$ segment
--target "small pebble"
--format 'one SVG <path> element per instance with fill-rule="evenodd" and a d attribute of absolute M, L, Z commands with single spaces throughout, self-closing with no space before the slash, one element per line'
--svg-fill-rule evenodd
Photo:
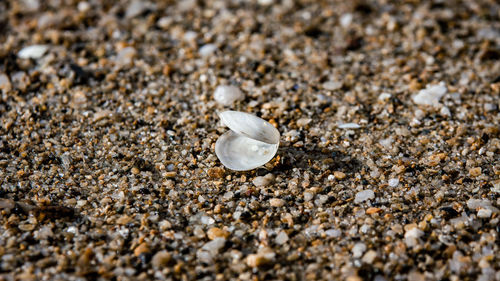
<path fill-rule="evenodd" d="M 217 238 L 228 238 L 226 237 L 230 234 L 228 232 L 216 227 L 211 227 L 207 232 L 207 237 L 211 240 L 213 240 Z"/>
<path fill-rule="evenodd" d="M 47 45 L 30 45 L 32 46 L 25 47 L 18 52 L 18 57 L 22 59 L 38 59 L 42 57 L 46 52 L 49 48 L 49 46 Z"/>
<path fill-rule="evenodd" d="M 343 85 L 342 82 L 336 81 L 329 81 L 322 84 L 323 89 L 332 91 L 333 90 L 337 90 L 341 88 L 342 88 Z"/>
<path fill-rule="evenodd" d="M 0 74 L 0 90 L 4 90 L 7 91 L 11 89 L 11 84 L 8 76 L 4 74 Z"/>
<path fill-rule="evenodd" d="M 234 86 L 224 85 L 219 85 L 214 92 L 214 98 L 216 102 L 222 105 L 227 106 L 231 105 L 235 102 L 237 101 L 241 101 L 245 99 L 243 92 L 238 88 Z"/>
<path fill-rule="evenodd" d="M 149 253 L 150 250 L 148 245 L 146 243 L 142 243 L 137 247 L 136 247 L 134 251 L 134 255 L 138 257 L 139 256 L 142 254 L 147 253 Z"/>
<path fill-rule="evenodd" d="M 374 261 L 377 257 L 377 252 L 373 250 L 368 250 L 364 255 L 362 259 L 363 262 L 367 264 L 373 264 Z"/>
<path fill-rule="evenodd" d="M 390 99 L 392 95 L 388 93 L 381 93 L 378 98 L 379 101 L 386 101 Z"/>
<path fill-rule="evenodd" d="M 204 250 L 211 252 L 212 254 L 216 253 L 225 246 L 226 240 L 226 239 L 222 237 L 218 237 L 207 243 L 201 248 Z"/>
<path fill-rule="evenodd" d="M 399 179 L 397 178 L 391 178 L 390 180 L 389 178 L 388 185 L 391 187 L 397 187 L 399 184 Z"/>
<path fill-rule="evenodd" d="M 474 167 L 476 168 L 472 168 L 469 170 L 469 174 L 473 177 L 476 177 L 480 175 L 481 175 L 482 170 L 481 167 Z"/>
<path fill-rule="evenodd" d="M 216 50 L 218 49 L 216 45 L 212 44 L 207 44 L 200 47 L 199 52 L 200 56 L 202 57 L 206 57 L 210 56 L 215 53 Z"/>
<path fill-rule="evenodd" d="M 358 129 L 362 127 L 358 124 L 354 123 L 342 123 L 344 124 L 340 124 L 339 123 L 338 128 L 343 129 Z"/>
<path fill-rule="evenodd" d="M 275 198 L 271 198 L 269 201 L 271 206 L 274 207 L 281 207 L 285 205 L 285 201 L 283 199 Z"/>
<path fill-rule="evenodd" d="M 270 174 L 266 174 L 268 175 L 255 177 L 252 181 L 253 184 L 257 187 L 263 187 L 267 186 L 273 182 L 274 180 L 274 175 Z"/>
<path fill-rule="evenodd" d="M 374 199 L 375 197 L 375 193 L 371 190 L 364 190 L 357 193 L 356 194 L 354 201 L 356 203 L 360 203 L 365 201 Z"/>
<path fill-rule="evenodd" d="M 335 179 L 340 180 L 342 180 L 346 178 L 346 174 L 342 172 L 338 171 L 335 171 L 333 175 L 334 175 Z"/>
<path fill-rule="evenodd" d="M 492 210 L 490 209 L 484 208 L 480 208 L 477 213 L 477 216 L 480 218 L 490 218 L 492 214 Z"/>
<path fill-rule="evenodd" d="M 172 259 L 172 255 L 169 252 L 165 251 L 160 251 L 153 256 L 152 261 L 151 261 L 154 268 L 157 269 L 161 269 L 169 264 Z"/>
<path fill-rule="evenodd" d="M 275 240 L 278 245 L 282 245 L 286 243 L 289 239 L 288 235 L 285 233 L 287 232 L 281 231 L 277 236 Z"/>
<path fill-rule="evenodd" d="M 366 245 L 363 243 L 360 242 L 356 243 L 352 249 L 353 257 L 356 258 L 360 258 L 362 256 L 366 249 Z"/>
<path fill-rule="evenodd" d="M 419 105 L 439 106 L 439 102 L 441 98 L 441 97 L 445 95 L 447 91 L 446 85 L 442 81 L 440 84 L 434 85 L 428 85 L 426 89 L 423 89 L 419 91 L 419 93 L 412 98 L 415 103 Z"/>
<path fill-rule="evenodd" d="M 353 17 L 353 15 L 349 13 L 345 13 L 347 14 L 343 14 L 340 18 L 340 22 L 341 26 L 345 28 L 349 26 L 351 24 Z"/>

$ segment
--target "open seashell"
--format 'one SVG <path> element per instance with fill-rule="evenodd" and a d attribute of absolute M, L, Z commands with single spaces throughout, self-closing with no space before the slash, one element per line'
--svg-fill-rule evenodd
<path fill-rule="evenodd" d="M 226 111 L 218 114 L 223 123 L 231 129 L 218 138 L 215 147 L 215 151 L 217 156 L 224 166 L 230 169 L 238 171 L 244 171 L 256 168 L 265 164 L 273 158 L 278 149 L 280 136 L 279 131 L 268 122 L 254 115 L 242 112 L 234 111 Z"/>

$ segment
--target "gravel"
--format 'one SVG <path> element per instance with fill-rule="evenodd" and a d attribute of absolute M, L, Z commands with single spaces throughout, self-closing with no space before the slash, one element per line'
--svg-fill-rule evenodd
<path fill-rule="evenodd" d="M 500 7 L 498 1 L 270 1 L 135 1 L 83 1 L 0 1 L 0 235 L 0 280 L 454 280 L 500 280 L 499 244 L 500 204 L 500 51 Z M 228 129 L 219 125 L 218 113 L 227 110 L 248 112 L 267 120 L 281 132 L 278 154 L 264 166 L 243 173 L 226 169 L 214 154 L 215 141 Z M 220 86 L 234 86 L 238 91 L 223 92 L 223 100 L 214 95 Z"/>

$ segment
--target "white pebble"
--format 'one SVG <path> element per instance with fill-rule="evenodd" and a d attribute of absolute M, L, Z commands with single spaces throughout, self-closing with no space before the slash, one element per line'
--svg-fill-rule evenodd
<path fill-rule="evenodd" d="M 447 89 L 443 81 L 439 84 L 437 85 L 429 85 L 424 89 L 420 90 L 419 93 L 412 98 L 415 103 L 421 105 L 437 106 L 439 105 L 439 101 L 441 97 L 445 95 L 447 91 Z"/>
<path fill-rule="evenodd" d="M 399 183 L 399 179 L 397 178 L 391 178 L 393 179 L 389 179 L 388 184 L 391 187 L 397 187 Z"/>
<path fill-rule="evenodd" d="M 86 12 L 90 10 L 91 7 L 89 3 L 85 1 L 81 1 L 83 2 L 79 2 L 77 6 L 78 11 L 82 12 Z"/>
<path fill-rule="evenodd" d="M 358 124 L 354 123 L 343 123 L 345 124 L 340 124 L 339 123 L 338 128 L 343 129 L 357 129 L 362 127 Z"/>
<path fill-rule="evenodd" d="M 366 250 L 366 248 L 367 248 L 365 244 L 361 242 L 357 242 L 352 249 L 353 257 L 356 258 L 360 258 Z"/>
<path fill-rule="evenodd" d="M 404 238 L 405 236 L 405 242 L 408 247 L 413 247 L 419 244 L 419 238 L 424 235 L 424 232 L 416 227 L 415 227 L 405 232 Z"/>
<path fill-rule="evenodd" d="M 136 51 L 134 48 L 129 46 L 124 48 L 119 51 L 115 59 L 115 62 L 120 65 L 128 65 L 132 63 L 132 60 L 135 56 L 137 52 Z"/>
<path fill-rule="evenodd" d="M 445 106 L 443 106 L 440 110 L 440 114 L 443 116 L 447 117 L 451 116 L 451 112 L 449 108 Z"/>
<path fill-rule="evenodd" d="M 168 27 L 172 24 L 173 20 L 171 17 L 163 17 L 159 19 L 156 24 L 157 24 L 157 26 L 163 29 L 168 29 Z"/>
<path fill-rule="evenodd" d="M 385 93 L 381 93 L 378 98 L 379 101 L 386 101 L 390 99 L 391 98 L 391 94 L 387 93 L 383 92 Z"/>
<path fill-rule="evenodd" d="M 347 14 L 343 14 L 340 18 L 340 23 L 343 28 L 347 27 L 351 24 L 353 17 L 353 15 L 349 13 L 345 13 Z"/>
<path fill-rule="evenodd" d="M 197 35 L 198 36 L 196 32 L 192 31 L 188 31 L 184 33 L 183 38 L 184 41 L 188 42 L 196 40 Z M 206 44 L 205 46 L 207 46 Z M 201 52 L 201 49 L 200 50 Z"/>
<path fill-rule="evenodd" d="M 258 0 L 258 4 L 262 5 L 263 6 L 268 6 L 272 4 L 273 4 L 274 0 Z"/>
<path fill-rule="evenodd" d="M 355 199 L 354 202 L 356 203 L 360 203 L 365 201 L 370 200 L 375 198 L 375 194 L 374 191 L 370 190 L 363 190 L 359 192 L 355 195 Z"/>
<path fill-rule="evenodd" d="M 29 58 L 36 59 L 41 58 L 49 48 L 47 45 L 32 45 L 21 49 L 18 53 L 18 57 L 22 59 L 31 59 Z"/>
<path fill-rule="evenodd" d="M 221 237 L 218 237 L 213 240 L 209 242 L 208 242 L 201 248 L 204 250 L 208 251 L 212 253 L 216 253 L 222 248 L 223 248 L 226 242 L 226 239 Z"/>
<path fill-rule="evenodd" d="M 204 216 L 206 215 L 202 216 L 200 221 L 202 221 L 200 222 L 206 225 L 210 225 L 215 223 L 215 220 L 212 218 L 208 216 Z"/>
<path fill-rule="evenodd" d="M 327 236 L 335 238 L 340 237 L 342 235 L 342 231 L 337 229 L 328 229 L 330 230 L 326 230 L 325 233 Z"/>
<path fill-rule="evenodd" d="M 480 218 L 490 218 L 492 214 L 492 210 L 484 208 L 480 208 L 477 213 L 477 216 Z"/>
<path fill-rule="evenodd" d="M 298 119 L 296 123 L 298 125 L 296 126 L 302 127 L 306 126 L 308 124 L 313 120 L 309 118 L 301 118 L 299 119 Z"/>
<path fill-rule="evenodd" d="M 222 105 L 228 106 L 232 104 L 237 101 L 243 100 L 244 99 L 244 95 L 240 89 L 234 86 L 225 85 L 221 85 L 216 88 L 216 89 L 214 93 L 214 98 L 216 102 Z"/>
<path fill-rule="evenodd" d="M 495 104 L 489 103 L 485 103 L 484 106 L 483 105 L 485 111 L 488 112 L 495 111 L 497 107 Z"/>
<path fill-rule="evenodd" d="M 275 240 L 278 245 L 282 245 L 286 243 L 289 239 L 288 234 L 287 236 L 286 232 L 282 231 L 277 235 L 276 240 Z"/>
<path fill-rule="evenodd" d="M 132 1 L 127 8 L 125 15 L 126 18 L 133 18 L 143 13 L 148 7 L 148 3 L 144 1 L 140 1 L 136 0 L 134 1 Z"/>
<path fill-rule="evenodd" d="M 217 46 L 213 44 L 207 44 L 200 47 L 199 52 L 200 56 L 205 57 L 212 55 L 217 49 Z"/>
<path fill-rule="evenodd" d="M 387 149 L 391 148 L 393 141 L 392 137 L 388 137 L 390 138 L 383 139 L 379 141 L 379 142 L 383 147 Z"/>
<path fill-rule="evenodd" d="M 307 201 L 305 202 L 312 200 L 314 196 L 313 194 L 309 192 L 305 192 L 304 195 L 304 201 Z"/>
<path fill-rule="evenodd" d="M 489 200 L 485 199 L 469 199 L 467 202 L 467 207 L 472 210 L 475 210 L 479 208 L 491 210 L 490 211 L 493 213 L 498 213 L 499 211 L 499 209 L 493 206 L 491 202 Z"/>
<path fill-rule="evenodd" d="M 328 81 L 322 84 L 323 89 L 328 90 L 336 90 L 341 88 L 343 84 L 341 83 L 343 82 L 335 81 Z"/>

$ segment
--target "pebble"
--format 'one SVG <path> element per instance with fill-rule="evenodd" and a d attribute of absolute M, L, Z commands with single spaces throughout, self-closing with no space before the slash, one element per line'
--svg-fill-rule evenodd
<path fill-rule="evenodd" d="M 391 178 L 390 180 L 389 178 L 388 185 L 391 187 L 397 187 L 399 184 L 399 179 L 397 178 Z"/>
<path fill-rule="evenodd" d="M 123 66 L 127 66 L 131 64 L 132 64 L 133 60 L 135 57 L 137 53 L 134 47 L 129 46 L 120 50 L 117 55 L 115 59 L 115 61 L 118 65 Z"/>
<path fill-rule="evenodd" d="M 91 5 L 87 2 L 86 1 L 82 1 L 78 3 L 77 7 L 78 11 L 83 13 L 87 12 L 91 9 Z"/>
<path fill-rule="evenodd" d="M 312 120 L 311 118 L 302 118 L 298 119 L 296 123 L 298 127 L 303 127 L 309 124 Z"/>
<path fill-rule="evenodd" d="M 347 14 L 343 14 L 340 18 L 340 22 L 341 26 L 345 28 L 349 26 L 352 22 L 353 16 L 351 13 L 345 13 Z"/>
<path fill-rule="evenodd" d="M 342 172 L 338 171 L 334 171 L 334 174 L 333 174 L 335 178 L 335 179 L 340 180 L 342 180 L 346 178 L 346 174 Z"/>
<path fill-rule="evenodd" d="M 309 202 L 307 201 L 311 201 L 314 197 L 314 194 L 310 192 L 304 192 L 303 197 L 304 195 L 304 201 Z"/>
<path fill-rule="evenodd" d="M 428 85 L 426 88 L 419 91 L 418 94 L 414 95 L 412 99 L 416 104 L 421 105 L 435 106 L 439 106 L 439 102 L 441 98 L 441 97 L 445 95 L 447 91 L 447 89 L 444 82 L 442 82 L 436 85 Z"/>
<path fill-rule="evenodd" d="M 203 245 L 202 249 L 212 253 L 213 254 L 215 254 L 221 249 L 225 246 L 226 240 L 224 237 L 217 237 Z"/>
<path fill-rule="evenodd" d="M 277 235 L 275 240 L 278 245 L 282 245 L 286 243 L 289 239 L 288 234 L 287 236 L 286 232 L 282 231 Z"/>
<path fill-rule="evenodd" d="M 1 209 L 5 210 L 9 212 L 15 207 L 15 203 L 12 199 L 8 199 L 0 198 L 0 209 Z"/>
<path fill-rule="evenodd" d="M 146 11 L 149 5 L 150 4 L 145 1 L 144 1 L 135 0 L 131 1 L 126 10 L 125 14 L 125 18 L 129 18 L 127 19 L 133 18 L 141 14 Z"/>
<path fill-rule="evenodd" d="M 467 201 L 467 207 L 472 210 L 480 209 L 485 209 L 489 210 L 493 213 L 499 213 L 499 209 L 493 206 L 491 202 L 487 199 L 476 199 L 472 198 Z"/>
<path fill-rule="evenodd" d="M 47 51 L 50 47 L 47 45 L 33 45 L 25 47 L 18 52 L 17 56 L 22 59 L 38 59 L 42 57 Z"/>
<path fill-rule="evenodd" d="M 357 242 L 352 249 L 353 257 L 356 258 L 360 258 L 366 250 L 366 248 L 367 248 L 365 244 L 361 242 Z"/>
<path fill-rule="evenodd" d="M 285 200 L 277 198 L 271 198 L 269 201 L 271 206 L 274 207 L 283 207 L 285 204 Z"/>
<path fill-rule="evenodd" d="M 162 269 L 169 264 L 172 259 L 172 255 L 169 252 L 165 251 L 159 251 L 161 252 L 157 252 L 153 257 L 151 261 L 154 268 L 157 269 Z"/>
<path fill-rule="evenodd" d="M 364 255 L 362 259 L 363 262 L 367 264 L 373 264 L 373 263 L 377 257 L 377 252 L 373 250 L 368 250 Z"/>
<path fill-rule="evenodd" d="M 203 224 L 207 225 L 211 225 L 215 223 L 215 221 L 212 217 L 204 215 L 202 217 L 201 215 L 200 222 Z"/>
<path fill-rule="evenodd" d="M 388 100 L 393 96 L 389 93 L 383 92 L 385 93 L 381 93 L 378 97 L 378 100 L 381 101 L 386 101 Z"/>
<path fill-rule="evenodd" d="M 340 124 L 339 123 L 338 128 L 343 129 L 358 129 L 362 127 L 358 124 L 354 123 L 342 123 L 344 124 Z"/>
<path fill-rule="evenodd" d="M 2 90 L 7 91 L 11 89 L 11 84 L 8 76 L 4 74 L 0 74 L 0 90 Z"/>
<path fill-rule="evenodd" d="M 370 190 L 363 190 L 355 194 L 354 204 L 355 203 L 360 203 L 365 201 L 374 199 L 375 198 L 375 194 L 374 191 Z"/>
<path fill-rule="evenodd" d="M 492 214 L 493 213 L 491 209 L 484 208 L 480 208 L 477 213 L 477 216 L 480 218 L 490 218 Z"/>
<path fill-rule="evenodd" d="M 331 91 L 341 89 L 343 85 L 343 83 L 338 81 L 327 81 L 322 84 L 323 89 Z"/>
<path fill-rule="evenodd" d="M 217 49 L 218 49 L 216 45 L 212 44 L 207 44 L 200 47 L 199 51 L 198 51 L 201 57 L 207 57 L 213 55 Z"/>
<path fill-rule="evenodd" d="M 449 108 L 445 106 L 443 106 L 440 110 L 440 114 L 443 116 L 447 117 L 451 116 L 451 112 Z"/>
<path fill-rule="evenodd" d="M 218 167 L 213 167 L 215 168 L 210 168 L 207 172 L 208 176 L 211 178 L 216 179 L 220 179 L 224 178 L 225 174 L 225 172 L 224 168 Z"/>
<path fill-rule="evenodd" d="M 382 212 L 382 209 L 375 207 L 371 207 L 366 210 L 366 214 L 371 215 L 373 214 Z"/>
<path fill-rule="evenodd" d="M 228 232 L 216 227 L 211 227 L 207 232 L 207 237 L 211 240 L 213 240 L 217 238 L 227 238 L 229 234 Z"/>
<path fill-rule="evenodd" d="M 469 174 L 473 177 L 479 177 L 477 176 L 481 175 L 482 170 L 481 167 L 477 167 L 469 169 Z"/>
<path fill-rule="evenodd" d="M 342 235 L 342 231 L 338 229 L 329 229 L 325 231 L 325 234 L 330 237 L 335 238 L 340 237 Z"/>
<path fill-rule="evenodd" d="M 253 184 L 257 187 L 265 187 L 272 183 L 274 180 L 274 175 L 270 174 L 266 174 L 265 176 L 261 176 L 255 177 L 252 181 Z"/>
<path fill-rule="evenodd" d="M 274 262 L 275 257 L 275 253 L 270 248 L 266 247 L 265 247 L 258 250 L 257 254 L 251 254 L 247 256 L 246 261 L 247 265 L 251 267 L 257 267 L 269 264 L 273 262 Z"/>
<path fill-rule="evenodd" d="M 416 227 L 414 227 L 406 231 L 404 236 L 406 245 L 409 247 L 414 247 L 418 245 L 420 243 L 419 238 L 423 236 L 424 234 L 425 233 Z"/>
<path fill-rule="evenodd" d="M 145 243 L 141 243 L 139 246 L 134 249 L 134 255 L 138 257 L 139 256 L 142 254 L 147 253 L 149 253 L 150 250 L 148 245 Z"/>
<path fill-rule="evenodd" d="M 236 101 L 240 101 L 244 100 L 245 97 L 243 93 L 238 87 L 229 85 L 220 85 L 215 89 L 214 94 L 214 100 L 218 103 L 225 106 L 229 106 L 236 102 Z"/>

